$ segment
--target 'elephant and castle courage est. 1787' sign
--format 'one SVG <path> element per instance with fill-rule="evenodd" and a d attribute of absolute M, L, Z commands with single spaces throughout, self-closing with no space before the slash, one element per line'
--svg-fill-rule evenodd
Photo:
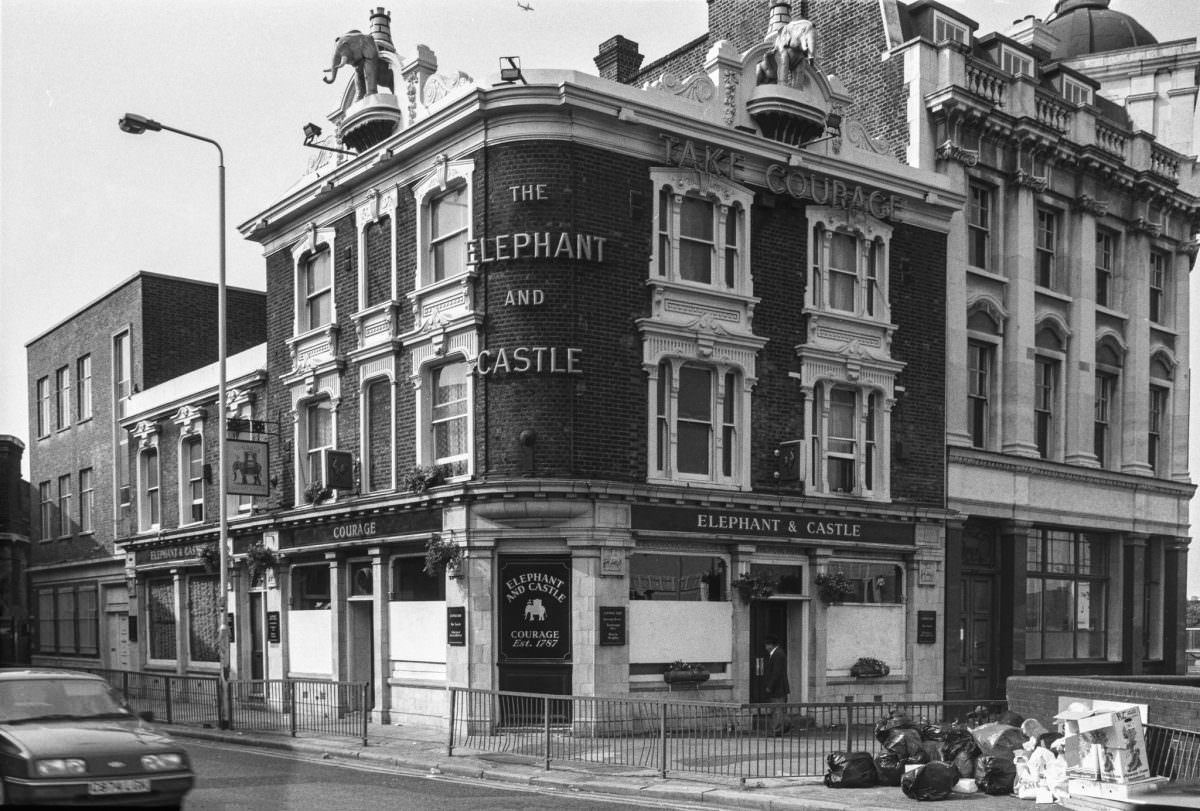
<path fill-rule="evenodd" d="M 550 662 L 570 661 L 571 655 L 571 605 L 570 596 L 571 574 L 569 561 L 561 559 L 531 558 L 524 559 L 510 558 L 501 562 L 501 607 L 501 661 Z"/>

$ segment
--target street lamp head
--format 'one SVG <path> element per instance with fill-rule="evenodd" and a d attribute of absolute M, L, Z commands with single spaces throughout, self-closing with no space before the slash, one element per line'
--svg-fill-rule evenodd
<path fill-rule="evenodd" d="M 119 121 L 119 126 L 122 131 L 133 134 L 140 134 L 148 130 L 153 131 L 161 131 L 162 125 L 156 121 L 146 117 L 131 113 L 127 113 Z"/>

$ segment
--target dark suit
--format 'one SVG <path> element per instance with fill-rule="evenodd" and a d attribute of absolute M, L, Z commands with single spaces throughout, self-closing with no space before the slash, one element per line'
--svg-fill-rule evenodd
<path fill-rule="evenodd" d="M 768 654 L 764 670 L 764 686 L 768 701 L 773 704 L 782 705 L 786 703 L 790 690 L 787 672 L 786 652 L 781 648 L 777 646 Z M 785 713 L 782 706 L 778 706 L 773 711 L 772 716 L 771 733 L 776 734 L 783 734 L 787 728 Z"/>

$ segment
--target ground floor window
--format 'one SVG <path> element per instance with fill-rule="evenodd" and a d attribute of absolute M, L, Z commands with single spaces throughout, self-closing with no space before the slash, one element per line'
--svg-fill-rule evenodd
<path fill-rule="evenodd" d="M 1108 553 L 1111 538 L 1106 534 L 1044 529 L 1036 529 L 1031 533 L 1027 549 L 1026 608 L 1026 659 L 1032 660 L 1103 659 L 1107 653 L 1107 621 L 1106 610 L 1109 594 L 1109 572 Z"/>
<path fill-rule="evenodd" d="M 727 600 L 725 581 L 726 564 L 722 558 L 705 556 L 657 554 L 634 554 L 630 562 L 630 600 L 668 600 L 672 601 Z"/>
<path fill-rule="evenodd" d="M 189 655 L 192 662 L 218 662 L 220 658 L 219 651 L 219 631 L 220 625 L 218 599 L 219 591 L 218 575 L 205 575 L 188 577 Z"/>
<path fill-rule="evenodd" d="M 147 585 L 149 633 L 149 658 L 154 659 L 174 660 L 176 656 L 176 618 L 173 580 L 169 578 L 148 581 Z"/>
<path fill-rule="evenodd" d="M 97 605 L 97 588 L 94 583 L 85 585 L 62 585 L 37 589 L 38 642 L 37 649 L 41 653 L 94 656 L 98 654 L 99 623 Z"/>
<path fill-rule="evenodd" d="M 330 570 L 328 564 L 321 563 L 316 565 L 294 566 L 291 571 L 291 597 L 293 610 L 329 610 L 331 605 Z"/>
<path fill-rule="evenodd" d="M 392 601 L 445 601 L 445 577 L 440 573 L 432 576 L 425 572 L 425 557 L 397 557 L 392 560 Z"/>

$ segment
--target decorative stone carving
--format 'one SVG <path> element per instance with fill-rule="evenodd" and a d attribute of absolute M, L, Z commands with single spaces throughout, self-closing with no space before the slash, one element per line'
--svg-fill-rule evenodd
<path fill-rule="evenodd" d="M 954 160 L 968 167 L 975 167 L 978 163 L 980 154 L 978 150 L 968 149 L 952 142 L 950 139 L 937 146 L 937 158 L 944 160 Z"/>
<path fill-rule="evenodd" d="M 456 75 L 436 74 L 428 77 L 424 84 L 422 95 L 422 103 L 427 107 L 431 107 L 448 96 L 451 92 L 460 87 L 473 84 L 473 78 L 459 70 Z"/>
<path fill-rule="evenodd" d="M 712 80 L 704 74 L 693 74 L 681 80 L 676 74 L 665 73 L 658 79 L 645 85 L 646 89 L 662 91 L 686 100 L 701 104 L 706 104 L 713 99 L 716 94 L 716 88 Z"/>
<path fill-rule="evenodd" d="M 1110 206 L 1110 201 L 1097 199 L 1083 192 L 1076 201 L 1076 208 L 1078 210 L 1100 216 L 1107 214 Z"/>
<path fill-rule="evenodd" d="M 1017 186 L 1029 188 L 1036 192 L 1044 192 L 1048 186 L 1048 178 L 1043 176 L 1036 176 L 1029 173 L 1022 169 L 1018 169 L 1013 175 L 1012 180 Z"/>
<path fill-rule="evenodd" d="M 1163 226 L 1161 222 L 1155 222 L 1144 217 L 1138 216 L 1132 223 L 1132 228 L 1137 231 L 1156 237 L 1162 233 Z"/>

